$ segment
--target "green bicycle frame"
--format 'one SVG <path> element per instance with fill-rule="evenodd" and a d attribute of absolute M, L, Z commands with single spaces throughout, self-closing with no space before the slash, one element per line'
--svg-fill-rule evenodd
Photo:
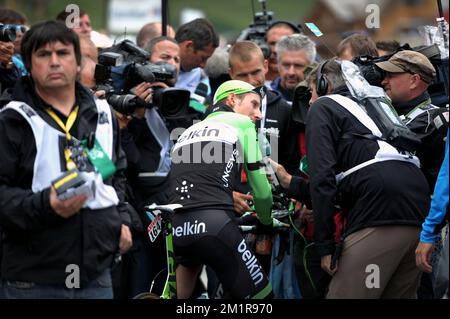
<path fill-rule="evenodd" d="M 167 262 L 168 268 L 168 273 L 166 281 L 161 297 L 161 299 L 177 299 L 176 292 L 177 291 L 176 282 L 175 263 L 174 256 L 173 243 L 172 224 L 170 219 L 168 216 L 164 216 L 163 221 L 163 231 L 166 241 Z M 167 215 L 164 212 L 163 215 Z"/>

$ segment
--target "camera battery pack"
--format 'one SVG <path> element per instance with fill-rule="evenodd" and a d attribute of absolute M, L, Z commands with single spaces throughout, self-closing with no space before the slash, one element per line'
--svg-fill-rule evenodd
<path fill-rule="evenodd" d="M 81 174 L 77 169 L 73 169 L 66 172 L 52 182 L 52 184 L 56 191 L 58 199 L 65 200 L 73 197 L 78 195 L 85 194 L 88 196 L 88 201 L 94 198 L 95 190 L 95 185 L 94 181 L 85 179 L 82 172 Z"/>

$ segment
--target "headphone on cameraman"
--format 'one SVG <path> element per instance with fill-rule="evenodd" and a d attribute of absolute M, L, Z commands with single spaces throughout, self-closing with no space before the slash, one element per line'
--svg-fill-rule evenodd
<path fill-rule="evenodd" d="M 328 90 L 328 82 L 327 77 L 323 73 L 323 69 L 328 62 L 328 60 L 326 60 L 321 63 L 317 69 L 317 70 L 316 91 L 318 96 L 322 96 L 327 94 Z"/>
<path fill-rule="evenodd" d="M 327 94 L 328 89 L 329 85 L 328 81 L 326 77 L 323 73 L 323 69 L 325 65 L 326 65 L 328 61 L 326 60 L 320 64 L 317 70 L 316 90 L 318 96 L 322 96 Z"/>

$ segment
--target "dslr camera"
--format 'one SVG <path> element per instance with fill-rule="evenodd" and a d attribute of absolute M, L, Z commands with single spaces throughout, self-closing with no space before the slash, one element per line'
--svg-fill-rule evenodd
<path fill-rule="evenodd" d="M 99 55 L 95 71 L 95 78 L 97 85 L 97 90 L 105 90 L 107 101 L 117 112 L 124 114 L 130 114 L 134 112 L 137 107 L 142 107 L 151 108 L 157 105 L 163 116 L 169 119 L 183 118 L 187 114 L 189 105 L 190 91 L 181 89 L 154 87 L 153 100 L 151 104 L 146 103 L 138 97 L 129 91 L 141 82 L 161 82 L 172 85 L 176 77 L 176 70 L 175 66 L 165 63 L 157 63 L 153 64 L 149 62 L 149 53 L 137 46 L 129 40 L 124 40 L 118 44 L 109 48 L 103 50 Z"/>
<path fill-rule="evenodd" d="M 15 26 L 2 24 L 0 22 L 0 41 L 5 42 L 11 42 L 15 41 L 16 37 L 16 28 Z"/>

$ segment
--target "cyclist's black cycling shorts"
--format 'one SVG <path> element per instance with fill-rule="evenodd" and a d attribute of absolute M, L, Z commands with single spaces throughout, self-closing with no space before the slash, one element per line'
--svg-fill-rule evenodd
<path fill-rule="evenodd" d="M 183 211 L 175 213 L 173 220 L 173 235 L 174 251 L 177 262 L 187 266 L 195 264 L 204 264 L 212 268 L 217 275 L 225 290 L 232 298 L 264 298 L 270 295 L 272 290 L 267 278 L 259 262 L 246 243 L 240 232 L 232 213 L 222 210 L 208 209 L 210 210 Z"/>

